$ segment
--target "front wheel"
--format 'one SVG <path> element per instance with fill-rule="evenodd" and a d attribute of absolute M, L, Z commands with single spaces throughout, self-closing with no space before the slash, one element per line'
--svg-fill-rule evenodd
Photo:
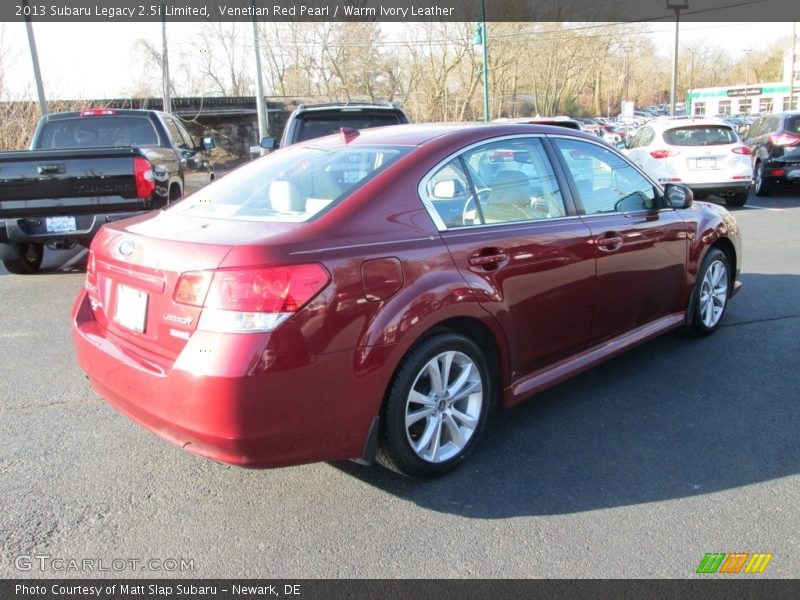
<path fill-rule="evenodd" d="M 377 454 L 378 462 L 389 469 L 411 477 L 426 477 L 441 476 L 456 467 L 472 449 L 485 425 L 491 396 L 491 381 L 487 362 L 479 347 L 470 339 L 456 332 L 443 332 L 431 336 L 410 351 L 398 369 L 391 386 L 382 416 L 381 441 Z"/>
<path fill-rule="evenodd" d="M 4 266 L 10 273 L 23 275 L 36 273 L 40 268 L 43 260 L 44 252 L 44 245 L 39 243 L 28 242 L 19 244 L 20 258 L 7 260 L 2 261 Z"/>
<path fill-rule="evenodd" d="M 690 327 L 695 334 L 701 336 L 710 335 L 718 328 L 725 311 L 731 288 L 732 275 L 729 262 L 724 253 L 716 248 L 711 248 L 702 263 L 695 288 L 692 296 L 693 308 L 693 315 Z"/>

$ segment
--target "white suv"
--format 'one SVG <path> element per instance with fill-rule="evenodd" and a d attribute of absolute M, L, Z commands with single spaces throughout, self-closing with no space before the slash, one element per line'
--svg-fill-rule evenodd
<path fill-rule="evenodd" d="M 753 175 L 750 149 L 741 143 L 739 136 L 733 127 L 720 119 L 684 117 L 657 118 L 640 128 L 622 149 L 632 161 L 660 183 L 679 183 L 691 188 L 697 198 L 713 194 L 722 196 L 729 206 L 742 206 L 746 202 Z"/>

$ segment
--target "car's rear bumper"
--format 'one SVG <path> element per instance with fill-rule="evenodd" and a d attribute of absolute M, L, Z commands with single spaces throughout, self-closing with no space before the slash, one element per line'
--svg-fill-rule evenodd
<path fill-rule="evenodd" d="M 314 357 L 298 354 L 275 362 L 280 368 L 271 368 L 270 363 L 282 347 L 286 354 L 287 339 L 268 340 L 253 364 L 237 365 L 241 372 L 236 376 L 221 376 L 204 367 L 201 360 L 186 360 L 186 355 L 171 361 L 121 343 L 95 322 L 86 292 L 82 290 L 73 309 L 72 327 L 79 363 L 96 392 L 119 410 L 146 428 L 192 452 L 219 462 L 252 467 L 279 467 L 325 460 L 338 460 L 360 457 L 372 422 L 377 414 L 383 393 L 379 388 L 382 371 L 354 374 L 353 351 L 337 352 Z M 189 341 L 183 353 L 194 352 Z M 315 377 L 308 377 L 311 366 Z"/>
<path fill-rule="evenodd" d="M 704 194 L 724 195 L 732 193 L 734 194 L 747 193 L 751 186 L 751 180 L 734 180 L 736 181 L 705 183 L 685 183 L 695 193 L 700 192 Z"/>
<path fill-rule="evenodd" d="M 45 243 L 51 243 L 64 240 L 78 240 L 87 242 L 91 240 L 100 228 L 105 224 L 139 215 L 149 211 L 142 210 L 97 214 L 67 215 L 75 218 L 75 231 L 51 232 L 47 230 L 47 217 L 41 216 L 0 219 L 0 243 L 17 244 L 30 242 Z"/>

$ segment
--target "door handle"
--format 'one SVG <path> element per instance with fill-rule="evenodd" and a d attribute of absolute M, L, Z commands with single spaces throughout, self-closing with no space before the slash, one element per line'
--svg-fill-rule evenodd
<path fill-rule="evenodd" d="M 618 250 L 622 246 L 624 241 L 623 238 L 613 234 L 611 234 L 597 238 L 597 243 L 598 249 L 607 252 L 612 252 Z"/>
<path fill-rule="evenodd" d="M 494 270 L 508 262 L 508 254 L 503 252 L 496 252 L 498 253 L 483 255 L 476 255 L 469 258 L 468 262 L 471 267 L 476 267 L 488 271 Z"/>

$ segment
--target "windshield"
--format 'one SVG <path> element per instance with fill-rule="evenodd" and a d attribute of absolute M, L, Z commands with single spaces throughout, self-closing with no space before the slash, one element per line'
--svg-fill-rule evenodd
<path fill-rule="evenodd" d="M 707 125 L 705 126 L 690 126 L 671 129 L 664 132 L 663 136 L 665 143 L 675 146 L 702 146 L 732 144 L 738 142 L 738 136 L 732 128 L 724 125 Z"/>
<path fill-rule="evenodd" d="M 246 165 L 215 181 L 168 209 L 176 213 L 213 218 L 256 221 L 283 222 L 304 222 L 329 206 L 344 198 L 411 149 L 395 147 L 353 147 L 341 146 L 336 148 L 290 147 Z"/>
<path fill-rule="evenodd" d="M 41 149 L 60 149 L 92 147 L 134 146 L 158 145 L 159 138 L 151 121 L 145 117 L 121 116 L 90 116 L 49 121 L 42 129 L 37 147 Z"/>

